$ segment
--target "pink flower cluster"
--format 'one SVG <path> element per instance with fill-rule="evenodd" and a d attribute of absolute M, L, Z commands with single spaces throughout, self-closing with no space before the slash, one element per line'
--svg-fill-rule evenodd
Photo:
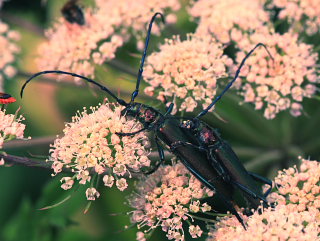
<path fill-rule="evenodd" d="M 304 211 L 300 212 L 292 210 L 285 205 L 279 205 L 274 209 L 270 208 L 266 209 L 260 214 L 256 211 L 251 217 L 246 217 L 246 222 L 248 227 L 245 231 L 235 217 L 230 217 L 221 219 L 220 222 L 215 225 L 215 229 L 210 232 L 207 241 L 228 241 L 232 240 L 243 241 L 259 241 L 264 240 L 273 241 L 282 241 L 291 240 L 304 241 L 319 240 L 319 217 L 320 213 L 318 209 L 313 212 Z"/>
<path fill-rule="evenodd" d="M 209 37 L 199 37 L 195 35 L 189 34 L 186 40 L 181 41 L 179 36 L 175 36 L 171 39 L 167 39 L 164 44 L 160 46 L 160 51 L 152 54 L 148 57 L 143 76 L 145 81 L 151 85 L 145 89 L 146 95 L 155 96 L 160 100 L 164 102 L 173 102 L 179 111 L 183 111 L 192 112 L 201 102 L 203 108 L 207 107 L 212 101 L 216 93 L 217 85 L 219 79 L 227 76 L 227 68 L 232 65 L 232 60 L 223 54 L 223 46 Z"/>
<path fill-rule="evenodd" d="M 291 24 L 293 29 L 301 31 L 305 31 L 308 35 L 312 35 L 317 33 L 320 29 L 320 6 L 318 0 L 271 0 L 271 5 L 281 9 L 279 16 L 280 19 L 288 19 L 289 23 Z"/>
<path fill-rule="evenodd" d="M 6 110 L 0 110 L 0 149 L 2 149 L 4 141 L 9 141 L 16 138 L 20 139 L 24 138 L 24 135 L 25 125 L 20 122 L 24 120 L 24 117 L 22 116 L 17 117 L 17 115 L 10 114 L 6 114 Z"/>
<path fill-rule="evenodd" d="M 199 23 L 196 32 L 196 34 L 201 36 L 212 35 L 223 43 L 228 43 L 232 40 L 237 41 L 238 36 L 238 31 L 249 32 L 258 29 L 264 25 L 269 19 L 267 12 L 264 11 L 263 6 L 263 2 L 258 0 L 201 0 L 199 1 L 194 1 L 193 5 L 190 9 L 189 12 L 192 17 L 199 19 Z"/>
<path fill-rule="evenodd" d="M 5 78 L 11 78 L 16 74 L 16 70 L 14 66 L 13 65 L 15 61 L 16 57 L 16 54 L 20 52 L 20 48 L 16 45 L 16 42 L 20 39 L 20 35 L 17 31 L 11 30 L 10 31 L 9 26 L 0 20 L 0 92 L 4 92 L 4 88 L 3 83 Z"/>
<path fill-rule="evenodd" d="M 63 177 L 61 180 L 63 189 L 70 189 L 76 179 L 81 184 L 90 183 L 93 175 L 103 175 L 104 186 L 111 187 L 115 184 L 118 189 L 122 191 L 128 186 L 124 175 L 131 177 L 130 170 L 138 171 L 142 167 L 150 167 L 150 161 L 147 156 L 149 152 L 144 148 L 148 143 L 147 137 L 142 133 L 128 137 L 120 137 L 115 133 L 122 132 L 132 132 L 141 129 L 141 126 L 132 120 L 128 120 L 121 115 L 122 107 L 111 104 L 105 104 L 98 107 L 91 107 L 92 113 L 88 114 L 86 109 L 81 113 L 79 112 L 73 119 L 71 123 L 67 123 L 65 128 L 63 137 L 56 139 L 50 150 L 51 155 L 49 160 L 53 162 L 52 167 L 54 171 L 54 175 L 61 172 L 63 167 L 71 169 L 75 173 L 73 177 Z M 87 189 L 86 195 L 88 200 L 93 200 L 100 195 L 93 187 Z"/>
<path fill-rule="evenodd" d="M 274 208 L 269 208 L 255 212 L 252 216 L 248 217 L 244 216 L 246 222 L 248 227 L 246 232 L 235 217 L 222 218 L 209 233 L 208 241 L 233 240 L 245 241 L 250 240 L 254 241 L 267 240 L 280 240 L 278 241 L 293 240 L 305 241 L 314 240 L 319 240 L 320 230 L 320 163 L 316 161 L 311 161 L 302 159 L 302 163 L 299 172 L 296 167 L 279 172 L 279 175 L 275 178 L 275 182 L 278 187 L 276 191 L 269 196 L 269 201 L 274 202 L 278 205 Z"/>
<path fill-rule="evenodd" d="M 144 232 L 137 232 L 137 240 L 142 241 L 149 236 L 151 231 L 157 227 L 161 227 L 166 234 L 169 240 L 175 240 L 184 241 L 183 221 L 190 223 L 197 214 L 209 212 L 212 208 L 206 203 L 201 203 L 199 199 L 213 196 L 215 194 L 208 189 L 203 187 L 201 183 L 180 163 L 169 166 L 162 166 L 154 173 L 141 180 L 137 187 L 137 193 L 132 195 L 129 200 L 130 205 L 136 210 L 131 213 L 131 223 L 138 223 L 138 229 L 144 229 Z M 189 232 L 193 238 L 200 237 L 203 232 L 198 225 L 189 225 Z"/>
<path fill-rule="evenodd" d="M 299 168 L 300 172 L 295 166 L 286 170 L 280 171 L 278 175 L 275 179 L 275 183 L 279 186 L 277 191 L 272 193 L 269 198 L 270 201 L 276 202 L 280 205 L 286 205 L 290 210 L 295 211 L 295 210 L 300 212 L 305 211 L 313 212 L 316 210 L 320 211 L 320 162 L 301 159 L 302 163 Z"/>
<path fill-rule="evenodd" d="M 94 77 L 95 64 L 100 65 L 105 62 L 114 58 L 116 50 L 126 42 L 133 35 L 146 36 L 146 27 L 151 19 L 152 15 L 157 11 L 164 12 L 169 9 L 176 10 L 180 8 L 180 3 L 176 0 L 170 0 L 162 1 L 158 0 L 146 1 L 141 0 L 137 1 L 119 0 L 96 0 L 94 9 L 88 8 L 84 10 L 85 21 L 85 25 L 71 24 L 61 17 L 55 25 L 50 29 L 46 33 L 48 41 L 39 46 L 39 57 L 37 60 L 38 65 L 41 70 L 52 70 L 57 69 L 74 72 L 82 75 Z M 155 22 L 154 30 L 159 33 Z"/>
<path fill-rule="evenodd" d="M 265 44 L 273 57 L 273 61 L 265 49 L 261 48 L 256 50 L 254 54 L 247 60 L 246 66 L 240 74 L 243 76 L 240 91 L 244 98 L 244 102 L 254 103 L 256 109 L 264 109 L 264 116 L 268 119 L 272 119 L 281 111 L 289 109 L 293 116 L 300 116 L 302 109 L 301 103 L 304 97 L 312 98 L 316 91 L 316 84 L 319 83 L 318 71 L 316 65 L 318 54 L 313 52 L 312 46 L 298 41 L 298 34 L 286 33 L 282 35 L 272 32 L 265 28 L 246 36 L 241 36 L 238 40 L 237 44 L 242 51 L 237 54 L 236 59 L 239 64 L 244 57 L 245 52 L 249 52 L 256 44 L 260 42 Z"/>

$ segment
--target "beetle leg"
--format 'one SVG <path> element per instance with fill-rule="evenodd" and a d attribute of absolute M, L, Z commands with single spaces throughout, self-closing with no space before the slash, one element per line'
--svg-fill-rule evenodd
<path fill-rule="evenodd" d="M 149 175 L 155 172 L 159 167 L 162 163 L 164 163 L 165 160 L 164 153 L 163 149 L 159 143 L 159 140 L 157 136 L 156 135 L 155 140 L 157 146 L 160 159 L 160 160 L 156 165 L 155 167 L 150 170 L 146 172 L 130 170 L 131 172 L 147 175 Z"/>
<path fill-rule="evenodd" d="M 224 204 L 229 211 L 234 215 L 241 224 L 245 230 L 247 230 L 246 226 L 242 218 L 239 214 L 230 200 L 221 193 L 217 191 L 212 183 L 211 183 L 195 170 L 188 162 L 183 162 L 185 161 L 181 160 L 187 169 L 196 177 L 208 188 L 213 191 L 216 192 L 220 199 L 221 198 L 224 202 Z"/>
<path fill-rule="evenodd" d="M 215 159 L 213 154 L 212 153 L 210 148 L 210 153 L 208 153 L 208 158 L 211 162 L 213 168 L 214 168 L 224 181 L 229 182 L 230 182 L 230 175 L 229 175 L 221 164 L 220 162 L 219 162 Z"/>
<path fill-rule="evenodd" d="M 261 200 L 265 203 L 268 204 L 267 200 L 265 199 L 266 198 L 256 194 L 250 190 L 250 189 L 243 185 L 233 180 L 231 180 L 231 183 L 235 185 L 248 194 L 255 198 L 257 198 Z"/>
<path fill-rule="evenodd" d="M 177 148 L 181 146 L 190 146 L 201 151 L 208 151 L 205 148 L 198 146 L 188 142 L 178 141 L 176 142 L 175 142 L 169 147 L 171 151 L 173 151 Z"/>
<path fill-rule="evenodd" d="M 155 172 L 165 160 L 164 153 L 163 149 L 159 143 L 159 140 L 157 136 L 156 135 L 155 140 L 157 147 L 160 159 L 160 160 L 153 169 L 149 171 L 144 173 L 145 175 L 149 175 Z"/>
<path fill-rule="evenodd" d="M 247 228 L 242 218 L 237 211 L 231 202 L 221 194 L 219 193 L 218 195 L 224 200 L 225 204 L 229 210 L 230 210 L 232 214 L 236 216 L 237 219 L 241 224 L 246 231 L 247 229 Z"/>
<path fill-rule="evenodd" d="M 128 133 L 126 133 L 116 132 L 117 135 L 122 136 L 132 136 L 144 131 L 148 129 L 149 128 L 143 128 L 139 130 L 134 132 Z"/>
<path fill-rule="evenodd" d="M 264 193 L 264 197 L 267 197 L 270 193 L 272 189 L 272 181 L 267 178 L 264 177 L 252 172 L 248 172 L 251 177 L 257 181 L 262 183 L 265 184 L 269 185 L 271 187 Z"/>

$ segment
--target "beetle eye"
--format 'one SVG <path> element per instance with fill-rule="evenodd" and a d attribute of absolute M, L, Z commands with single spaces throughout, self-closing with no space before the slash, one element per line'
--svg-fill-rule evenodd
<path fill-rule="evenodd" d="M 193 129 L 194 125 L 193 125 L 192 121 L 188 120 L 187 121 L 183 121 L 180 126 L 183 128 L 188 129 Z"/>

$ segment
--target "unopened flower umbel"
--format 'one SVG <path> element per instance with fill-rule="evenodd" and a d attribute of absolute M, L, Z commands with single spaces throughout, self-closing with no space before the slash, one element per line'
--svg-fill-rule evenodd
<path fill-rule="evenodd" d="M 137 1 L 119 0 L 96 0 L 94 9 L 88 8 L 84 9 L 85 25 L 71 24 L 66 20 L 61 17 L 55 25 L 50 29 L 46 33 L 48 40 L 40 46 L 39 51 L 38 65 L 40 70 L 56 69 L 68 71 L 87 76 L 94 77 L 94 72 L 95 64 L 100 65 L 105 62 L 114 58 L 116 50 L 120 47 L 134 35 L 141 39 L 146 33 L 146 28 L 153 14 L 158 11 L 163 13 L 168 9 L 177 10 L 181 7 L 177 0 L 171 0 L 162 1 L 158 0 L 146 1 L 141 0 Z M 157 25 L 155 22 L 153 30 L 157 30 Z"/>
<path fill-rule="evenodd" d="M 205 187 L 180 163 L 169 166 L 162 166 L 154 173 L 141 180 L 137 187 L 137 194 L 133 194 L 129 200 L 131 206 L 135 209 L 132 213 L 131 221 L 137 224 L 139 229 L 145 230 L 137 234 L 137 240 L 143 240 L 150 235 L 150 231 L 158 227 L 162 228 L 169 240 L 184 240 L 183 222 L 193 222 L 194 215 L 209 212 L 212 208 L 206 203 L 202 203 L 198 200 L 208 197 L 211 197 L 214 193 Z M 198 225 L 189 225 L 189 232 L 193 238 L 200 237 L 203 232 Z"/>
<path fill-rule="evenodd" d="M 246 65 L 241 74 L 243 80 L 241 84 L 241 93 L 244 98 L 244 102 L 254 103 L 256 109 L 260 109 L 264 110 L 264 116 L 268 119 L 272 119 L 281 111 L 289 109 L 293 116 L 299 116 L 302 112 L 302 107 L 301 103 L 305 97 L 309 98 L 313 97 L 316 91 L 316 84 L 319 83 L 318 71 L 316 66 L 318 57 L 318 54 L 313 52 L 312 46 L 298 41 L 298 35 L 291 33 L 280 34 L 272 32 L 266 28 L 249 35 L 244 35 L 237 44 L 241 50 L 237 55 L 237 63 L 241 62 L 246 52 L 250 51 L 257 43 L 265 43 L 273 58 L 272 60 L 266 50 L 262 48 L 256 50 L 252 56 L 246 61 Z"/>
<path fill-rule="evenodd" d="M 3 142 L 11 140 L 14 139 L 22 139 L 24 136 L 25 125 L 20 122 L 24 120 L 24 117 L 21 116 L 17 117 L 16 115 L 10 114 L 6 114 L 6 110 L 0 110 L 0 150 L 3 146 Z"/>
<path fill-rule="evenodd" d="M 292 240 L 306 241 L 315 240 L 320 240 L 320 163 L 317 161 L 313 161 L 302 159 L 302 163 L 299 170 L 295 167 L 281 171 L 274 181 L 278 189 L 269 195 L 268 200 L 276 205 L 274 208 L 270 207 L 266 209 L 257 211 L 250 217 L 243 216 L 247 226 L 246 232 L 234 216 L 225 218 L 221 218 L 209 234 L 208 241 L 226 241 L 233 240 L 246 241 L 277 240 L 281 241 Z"/>
<path fill-rule="evenodd" d="M 72 122 L 67 124 L 64 130 L 64 136 L 55 140 L 54 144 L 52 145 L 50 161 L 53 161 L 52 167 L 55 174 L 60 173 L 63 167 L 69 168 L 75 173 L 73 177 L 65 177 L 61 179 L 63 189 L 70 189 L 76 180 L 81 184 L 90 183 L 93 175 L 103 175 L 102 179 L 105 186 L 110 187 L 114 185 L 122 192 L 128 186 L 124 175 L 131 177 L 130 170 L 138 171 L 142 167 L 146 167 L 150 166 L 150 161 L 147 157 L 148 153 L 144 146 L 148 141 L 144 133 L 140 133 L 136 135 L 128 137 L 120 137 L 115 133 L 120 132 L 132 132 L 137 130 L 142 127 L 133 120 L 128 120 L 121 115 L 122 107 L 111 104 L 105 104 L 98 107 L 91 108 L 92 113 L 88 114 L 86 109 L 74 117 Z M 92 187 L 86 191 L 87 199 L 92 200 L 99 197 L 99 193 Z"/>
<path fill-rule="evenodd" d="M 16 59 L 16 55 L 20 52 L 20 48 L 16 45 L 16 42 L 20 39 L 20 35 L 17 31 L 11 30 L 10 30 L 8 25 L 0 20 L 0 92 L 4 92 L 4 87 L 3 83 L 5 79 L 7 79 L 11 78 L 16 74 L 16 70 L 14 66 L 13 65 Z"/>
<path fill-rule="evenodd" d="M 145 88 L 145 93 L 151 96 L 155 96 L 160 100 L 164 102 L 173 102 L 179 111 L 192 112 L 198 105 L 205 109 L 212 101 L 215 95 L 219 79 L 227 76 L 227 68 L 232 65 L 232 60 L 223 54 L 223 46 L 209 37 L 204 38 L 189 34 L 186 40 L 180 40 L 180 36 L 176 36 L 172 39 L 167 39 L 165 43 L 160 46 L 160 51 L 150 55 L 147 59 L 143 77 L 151 86 Z"/>

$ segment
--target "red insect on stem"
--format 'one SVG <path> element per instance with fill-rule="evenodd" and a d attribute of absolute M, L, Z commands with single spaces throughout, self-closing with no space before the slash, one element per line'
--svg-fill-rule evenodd
<path fill-rule="evenodd" d="M 8 104 L 16 102 L 16 99 L 9 94 L 4 93 L 0 92 L 0 104 Z"/>

